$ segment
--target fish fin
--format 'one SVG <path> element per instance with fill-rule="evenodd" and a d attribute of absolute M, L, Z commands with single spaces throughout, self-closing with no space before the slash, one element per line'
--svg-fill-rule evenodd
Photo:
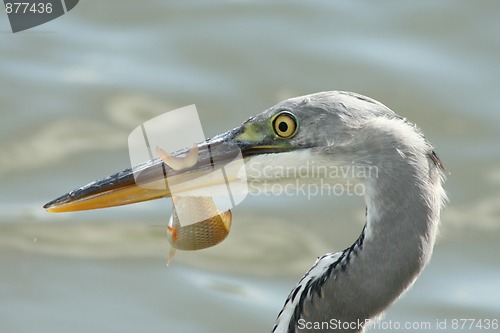
<path fill-rule="evenodd" d="M 174 247 L 170 247 L 170 248 L 167 261 L 167 267 L 172 263 L 174 256 L 176 252 L 176 249 Z"/>

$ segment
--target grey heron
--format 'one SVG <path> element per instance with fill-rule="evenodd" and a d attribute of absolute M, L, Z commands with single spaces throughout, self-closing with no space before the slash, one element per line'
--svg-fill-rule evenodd
<path fill-rule="evenodd" d="M 320 257 L 290 293 L 276 320 L 273 332 L 308 332 L 315 331 L 360 332 L 365 329 L 367 320 L 377 317 L 410 287 L 431 257 L 436 237 L 440 215 L 446 196 L 442 186 L 444 168 L 433 148 L 417 127 L 376 100 L 351 92 L 329 91 L 288 99 L 249 119 L 238 127 L 200 143 L 198 162 L 192 167 L 182 170 L 169 170 L 168 180 L 182 181 L 207 172 L 210 166 L 210 158 L 231 159 L 230 147 L 236 145 L 241 151 L 247 167 L 246 180 L 258 186 L 293 181 L 297 174 L 281 173 L 279 177 L 269 172 L 261 172 L 263 168 L 288 166 L 297 167 L 311 164 L 336 168 L 356 168 L 377 167 L 376 178 L 361 172 L 348 172 L 342 177 L 332 177 L 320 172 L 310 174 L 306 182 L 329 184 L 345 183 L 346 178 L 365 187 L 366 223 L 360 236 L 349 248 L 337 253 L 329 253 Z M 130 168 L 72 191 L 44 205 L 48 211 L 57 212 L 103 208 L 171 196 L 169 189 L 149 190 L 136 185 Z M 165 166 L 159 158 L 140 165 L 146 181 L 158 182 L 153 171 Z M 173 153 L 180 158 L 190 152 L 187 148 Z M 317 323 L 338 323 L 332 326 L 318 328 Z M 241 181 L 235 178 L 228 181 Z"/>

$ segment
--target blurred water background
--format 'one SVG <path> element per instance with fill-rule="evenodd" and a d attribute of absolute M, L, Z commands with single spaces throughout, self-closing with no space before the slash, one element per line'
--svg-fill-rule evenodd
<path fill-rule="evenodd" d="M 355 91 L 373 97 L 420 126 L 451 172 L 445 185 L 451 201 L 443 213 L 440 235 L 433 259 L 413 288 L 386 313 L 385 321 L 432 322 L 447 320 L 450 333 L 452 318 L 500 319 L 500 19 L 500 3 L 493 1 L 344 2 L 236 1 L 208 2 L 182 1 L 86 1 L 59 19 L 25 32 L 11 34 L 6 15 L 0 14 L 0 332 L 268 332 L 289 291 L 320 254 L 345 248 L 360 234 L 364 221 L 363 199 L 355 197 L 249 197 L 233 211 L 233 227 L 227 240 L 215 248 L 193 253 L 178 253 L 172 267 L 165 267 L 168 247 L 164 229 L 172 208 L 166 200 L 98 211 L 48 215 L 41 205 L 74 188 L 129 166 L 127 137 L 131 130 L 149 118 L 185 105 L 196 103 L 207 137 L 234 127 L 248 118 L 285 98 L 325 90 Z M 485 332 L 477 327 L 463 331 Z"/>

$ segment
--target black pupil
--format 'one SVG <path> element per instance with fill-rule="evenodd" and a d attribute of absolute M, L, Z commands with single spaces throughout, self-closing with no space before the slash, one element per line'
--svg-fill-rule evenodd
<path fill-rule="evenodd" d="M 280 122 L 278 126 L 279 130 L 282 132 L 286 132 L 288 129 L 288 124 L 285 122 Z"/>

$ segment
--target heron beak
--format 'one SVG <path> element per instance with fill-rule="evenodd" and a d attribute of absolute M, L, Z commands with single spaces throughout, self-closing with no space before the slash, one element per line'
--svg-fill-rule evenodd
<path fill-rule="evenodd" d="M 229 165 L 236 160 L 259 154 L 274 153 L 289 150 L 288 148 L 272 142 L 265 138 L 265 134 L 258 134 L 254 127 L 247 124 L 198 144 L 198 158 L 195 165 L 179 170 L 175 170 L 158 158 L 152 160 L 135 167 L 127 169 L 69 192 L 46 204 L 44 208 L 49 212 L 65 212 L 97 209 L 124 205 L 166 197 L 171 197 L 173 193 L 184 193 L 188 196 L 191 191 L 206 187 L 224 185 L 224 178 L 208 177 L 202 177 L 213 173 L 214 169 Z M 173 157 L 181 160 L 189 153 L 190 149 L 186 148 L 172 153 Z M 225 179 L 226 182 L 242 181 L 237 177 L 238 171 L 229 173 L 234 176 Z"/>

